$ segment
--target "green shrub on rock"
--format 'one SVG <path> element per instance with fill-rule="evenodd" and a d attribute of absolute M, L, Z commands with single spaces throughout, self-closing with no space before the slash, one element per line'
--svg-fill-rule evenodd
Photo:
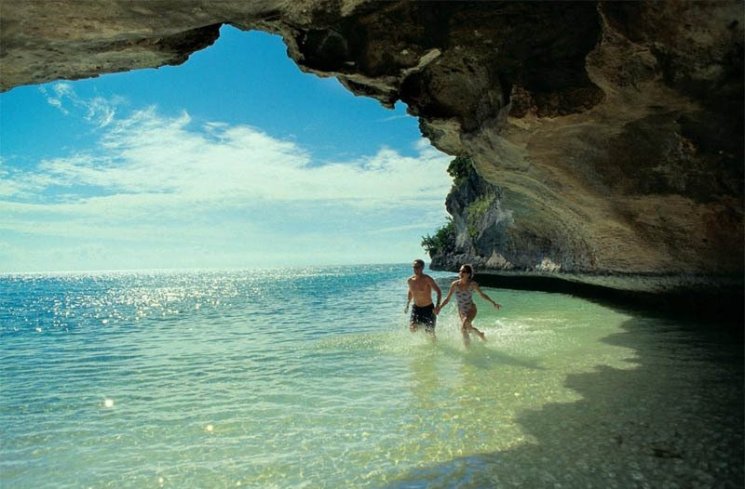
<path fill-rule="evenodd" d="M 455 248 L 456 229 L 453 221 L 449 218 L 446 224 L 436 231 L 435 235 L 427 235 L 422 237 L 421 245 L 429 255 L 431 257 L 443 254 Z"/>

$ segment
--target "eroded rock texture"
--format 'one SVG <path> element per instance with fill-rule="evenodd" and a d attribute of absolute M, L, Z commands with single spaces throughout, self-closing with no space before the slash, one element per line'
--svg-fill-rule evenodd
<path fill-rule="evenodd" d="M 290 55 L 306 72 L 336 77 L 355 94 L 373 97 L 388 107 L 401 99 L 419 119 L 422 131 L 441 151 L 470 158 L 481 182 L 470 193 L 456 187 L 448 201 L 457 231 L 456 242 L 434 260 L 446 268 L 463 259 L 491 269 L 541 269 L 594 274 L 743 275 L 743 5 L 740 1 L 580 2 L 385 2 L 360 0 L 266 1 L 147 0 L 3 1 L 0 13 L 2 33 L 2 90 L 25 84 L 93 76 L 102 73 L 179 63 L 216 40 L 221 24 L 282 34 Z"/>

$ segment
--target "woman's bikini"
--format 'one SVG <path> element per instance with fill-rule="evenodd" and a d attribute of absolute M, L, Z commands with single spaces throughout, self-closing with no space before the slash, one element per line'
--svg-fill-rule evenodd
<path fill-rule="evenodd" d="M 473 301 L 472 296 L 473 292 L 469 286 L 466 290 L 462 290 L 460 286 L 456 286 L 455 292 L 455 296 L 457 304 L 458 309 L 461 316 L 466 316 L 470 311 L 473 305 Z"/>

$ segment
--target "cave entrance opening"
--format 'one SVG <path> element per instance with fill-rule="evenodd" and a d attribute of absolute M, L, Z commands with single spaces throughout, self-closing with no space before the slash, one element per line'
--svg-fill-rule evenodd
<path fill-rule="evenodd" d="M 400 103 L 391 111 L 374 100 L 353 95 L 336 80 L 304 73 L 288 58 L 285 45 L 278 36 L 224 26 L 215 45 L 193 54 L 184 65 L 111 74 L 95 78 L 15 88 L 2 94 L 3 198 L 15 211 L 7 214 L 6 247 L 0 257 L 0 269 L 7 271 L 252 267 L 370 263 L 407 263 L 423 254 L 421 238 L 446 219 L 444 200 L 452 182 L 446 171 L 451 157 L 436 150 L 420 134 L 417 122 Z"/>

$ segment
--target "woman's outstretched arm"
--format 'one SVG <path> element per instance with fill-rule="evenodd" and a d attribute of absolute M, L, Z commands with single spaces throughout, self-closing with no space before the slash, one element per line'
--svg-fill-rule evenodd
<path fill-rule="evenodd" d="M 493 300 L 480 289 L 479 285 L 475 282 L 473 282 L 473 287 L 476 292 L 483 298 L 489 302 L 493 304 L 493 306 L 497 308 L 497 309 L 501 308 L 501 305 L 497 303 Z"/>

